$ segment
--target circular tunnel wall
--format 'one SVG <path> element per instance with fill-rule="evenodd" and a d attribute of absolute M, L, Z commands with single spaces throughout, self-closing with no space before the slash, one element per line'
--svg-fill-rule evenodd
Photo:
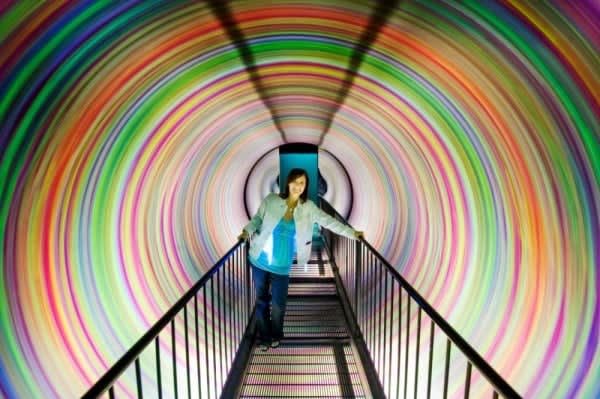
<path fill-rule="evenodd" d="M 337 181 L 335 161 L 323 170 L 333 204 L 349 213 L 349 220 L 518 392 L 527 397 L 600 397 L 599 307 L 600 103 L 600 10 L 591 2 L 540 4 L 521 2 L 403 2 L 388 10 L 370 2 L 314 1 L 233 1 L 226 6 L 231 21 L 213 3 L 179 1 L 6 3 L 0 7 L 1 44 L 0 61 L 1 236 L 3 251 L 0 266 L 0 382 L 3 397 L 70 397 L 82 395 L 232 244 L 248 218 L 244 203 L 257 204 L 270 189 L 275 164 L 258 162 L 265 153 L 287 142 L 319 143 L 324 160 L 330 154 L 346 169 L 349 184 Z M 256 179 L 247 180 L 254 164 L 263 168 Z"/>

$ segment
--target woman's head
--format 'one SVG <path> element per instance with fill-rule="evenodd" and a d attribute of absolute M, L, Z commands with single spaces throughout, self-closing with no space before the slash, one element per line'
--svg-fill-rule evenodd
<path fill-rule="evenodd" d="M 282 198 L 287 199 L 290 195 L 295 196 L 299 196 L 300 200 L 303 202 L 307 201 L 308 195 L 309 179 L 306 171 L 298 168 L 293 168 L 289 173 L 287 177 L 286 183 L 284 187 L 284 191 L 280 194 Z"/>

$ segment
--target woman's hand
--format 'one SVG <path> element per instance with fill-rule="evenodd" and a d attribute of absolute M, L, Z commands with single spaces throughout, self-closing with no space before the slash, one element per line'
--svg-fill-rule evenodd
<path fill-rule="evenodd" d="M 238 241 L 240 240 L 245 241 L 249 238 L 249 235 L 247 231 L 243 230 L 241 234 L 237 237 Z"/>
<path fill-rule="evenodd" d="M 364 232 L 360 231 L 355 231 L 354 233 L 354 237 L 357 239 L 364 239 Z"/>

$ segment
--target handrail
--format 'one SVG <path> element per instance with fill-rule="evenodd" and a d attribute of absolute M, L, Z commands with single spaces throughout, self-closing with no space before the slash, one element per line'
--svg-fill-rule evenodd
<path fill-rule="evenodd" d="M 151 328 L 82 396 L 82 399 L 97 398 L 110 388 L 119 377 L 152 342 L 160 333 L 175 317 L 224 264 L 231 256 L 245 241 L 239 240 L 212 268 L 201 277 L 199 281 L 192 286 Z"/>
<path fill-rule="evenodd" d="M 446 322 L 443 318 L 384 258 L 364 239 L 359 239 L 368 249 L 372 251 L 375 255 L 387 269 L 401 284 L 407 292 L 431 318 L 447 335 L 450 339 L 472 362 L 501 394 L 507 397 L 516 398 L 520 396 L 469 344 L 465 341 L 455 329 Z"/>
<path fill-rule="evenodd" d="M 451 341 L 453 342 L 501 395 L 510 398 L 520 398 L 520 396 L 465 340 L 460 335 L 453 327 L 448 324 L 440 314 L 419 294 L 382 255 L 365 240 L 361 238 L 359 241 L 376 257 L 385 268 L 402 287 L 415 302 L 427 313 L 434 323 L 440 327 Z M 333 215 L 340 221 L 349 225 L 347 221 L 325 200 L 321 197 L 321 207 L 327 212 Z"/>

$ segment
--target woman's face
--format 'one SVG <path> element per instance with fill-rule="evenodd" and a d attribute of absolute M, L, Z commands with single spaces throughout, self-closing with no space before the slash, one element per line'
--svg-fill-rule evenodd
<path fill-rule="evenodd" d="M 288 185 L 289 192 L 291 196 L 295 198 L 299 198 L 300 196 L 304 191 L 306 187 L 306 176 L 302 175 L 291 181 Z"/>

